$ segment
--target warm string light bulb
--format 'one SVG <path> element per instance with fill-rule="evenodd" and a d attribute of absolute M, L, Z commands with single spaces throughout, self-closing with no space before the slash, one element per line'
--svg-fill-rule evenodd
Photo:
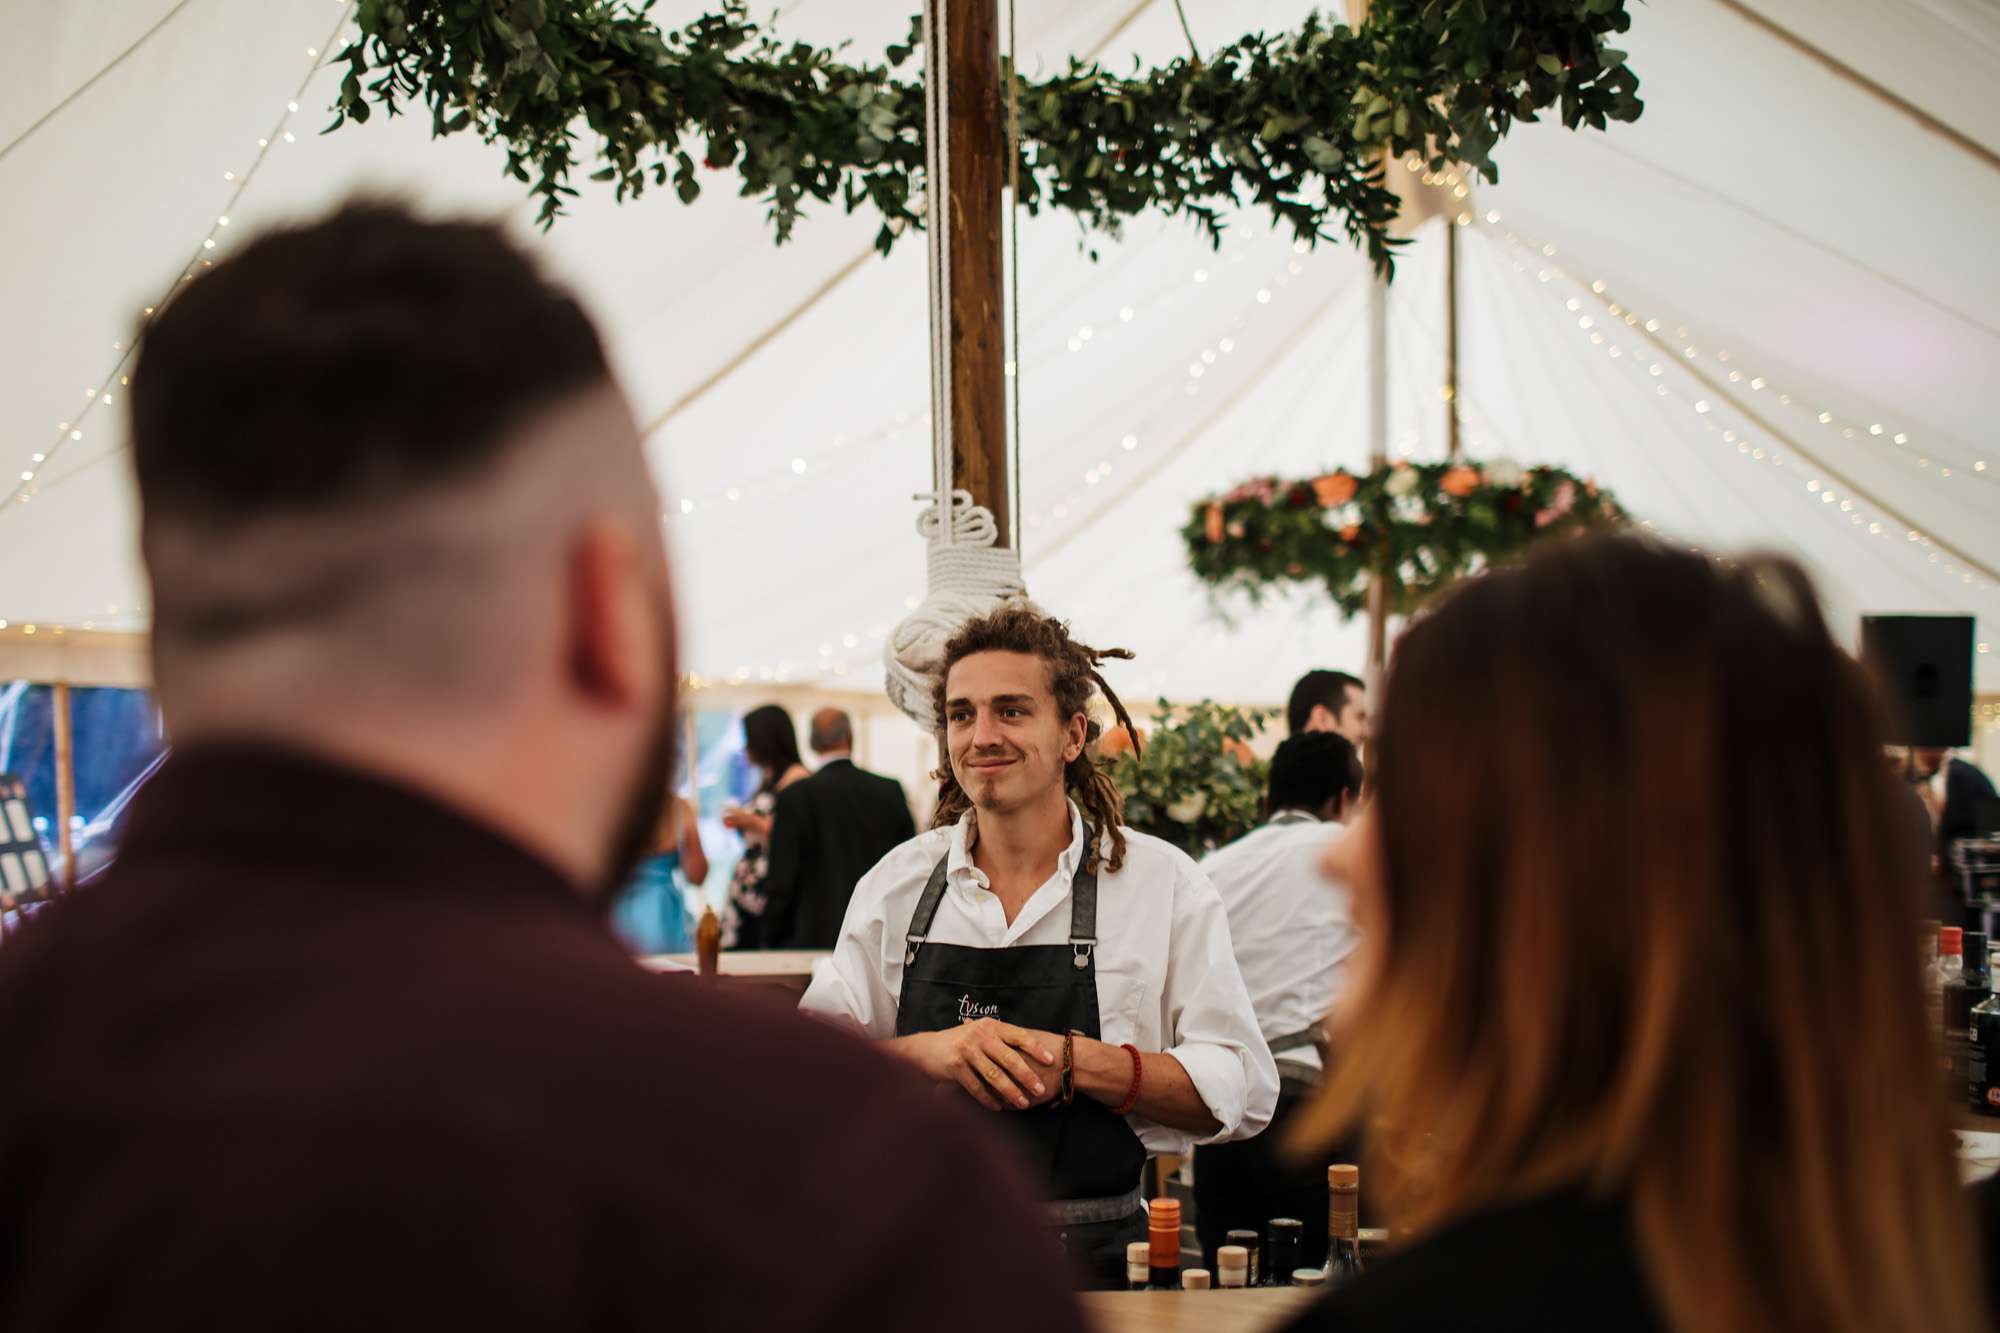
<path fill-rule="evenodd" d="M 894 427 L 884 426 L 850 439 L 835 437 L 829 448 L 796 456 L 770 473 L 717 490 L 692 492 L 679 498 L 679 517 L 688 517 L 725 504 L 735 504 L 768 485 L 799 484 L 796 479 L 817 473 L 825 461 L 846 448 L 891 442 L 913 431 L 928 430 L 931 416 L 904 411 L 894 414 Z M 1197 381 L 1239 347 L 1237 336 L 1225 336 L 1198 350 L 1190 362 L 1186 385 L 1199 389 Z M 1022 521 L 1028 528 L 1040 528 L 1050 521 L 1063 519 L 1082 502 L 1082 495 L 1072 493 L 1062 504 L 1023 515 Z M 1099 485 L 1116 473 L 1114 465 L 1108 459 L 1079 475 L 1085 485 Z M 1076 325 L 1066 338 L 1080 344 L 1110 335 L 1092 322 Z M 1140 435 L 1128 432 L 1118 438 L 1118 449 L 1129 454 L 1140 449 Z M 1130 323 L 1139 314 L 1139 307 L 1129 302 L 1116 307 L 1117 323 Z M 1239 314 L 1229 326 L 1239 333 L 1247 321 Z M 663 524 L 677 517 L 671 509 L 661 515 Z M 1171 298 L 1156 291 L 1155 300 L 1163 306 Z M 1246 241 L 1238 250 L 1248 250 L 1253 243 Z"/>
<path fill-rule="evenodd" d="M 1852 526 L 1862 530 L 1864 524 L 1869 535 L 1881 535 L 1885 532 L 1879 520 L 1871 521 L 1851 501 L 1841 501 L 1814 476 L 1805 483 L 1806 493 L 1819 496 L 1822 504 L 1833 505 L 1838 501 L 1838 512 L 1845 514 Z M 1683 402 L 1693 408 L 1705 429 L 1712 432 L 1719 431 L 1725 443 L 1736 442 L 1738 454 L 1747 452 L 1753 462 L 1764 462 L 1767 456 L 1763 448 L 1749 448 L 1746 442 L 1738 440 L 1733 430 L 1720 430 L 1708 416 L 1707 408 L 1713 406 L 1706 401 L 1681 398 Z M 1956 575 L 1966 584 L 1984 588 L 1984 582 L 1969 572 L 1959 570 L 1936 550 L 1930 538 L 1915 529 L 1908 531 L 1908 540 L 1926 548 L 1929 563 L 1940 565 L 1945 573 Z M 1771 464 L 1782 469 L 1791 466 L 1781 453 L 1768 455 Z M 1672 392 L 1666 382 L 1655 385 L 1659 396 L 1669 396 Z M 1656 376 L 1664 372 L 1661 363 L 1653 362 L 1648 369 Z M 1677 332 L 1683 339 L 1689 335 L 1684 328 Z M 1615 360 L 1618 350 L 1615 346 L 1610 350 Z M 1556 276 L 1569 278 L 1558 270 Z M 1518 272 L 1523 266 L 1517 263 Z"/>
<path fill-rule="evenodd" d="M 1897 447 L 1910 447 L 1911 437 L 1907 431 L 1895 430 L 1881 422 L 1860 423 L 1844 419 L 1830 409 L 1813 413 L 1819 425 L 1838 430 L 1846 439 L 1858 439 L 1864 433 L 1870 438 L 1891 440 Z M 1987 481 L 1989 469 L 1985 458 L 1974 458 L 1969 464 L 1935 465 L 1940 478 L 1953 478 L 1956 469 L 1966 470 L 1978 480 Z M 1731 385 L 1747 383 L 1751 391 L 1762 392 L 1770 387 L 1770 381 L 1761 374 L 1748 374 L 1740 369 L 1731 369 L 1725 377 Z M 1703 354 L 1687 327 L 1677 327 L 1673 333 L 1682 343 L 1682 355 L 1691 362 Z M 1505 239 L 1517 247 L 1532 251 L 1532 243 L 1523 242 L 1516 232 L 1507 232 Z M 1609 290 L 1603 279 L 1592 279 L 1588 286 L 1594 294 L 1602 296 Z M 1648 333 L 1660 333 L 1665 327 L 1659 319 L 1645 319 L 1644 327 Z M 1910 460 L 1921 470 L 1932 470 L 1935 461 L 1924 455 Z M 1716 361 L 1727 364 L 1734 359 L 1728 350 L 1718 350 L 1713 354 Z M 1791 394 L 1780 391 L 1777 398 L 1781 406 L 1790 407 L 1796 402 Z M 1630 312 L 1622 312 L 1627 325 L 1637 326 L 1637 317 Z M 1614 317 L 1621 313 L 1622 307 L 1614 303 L 1609 308 Z M 1543 245 L 1541 253 L 1548 254 L 1551 248 Z"/>

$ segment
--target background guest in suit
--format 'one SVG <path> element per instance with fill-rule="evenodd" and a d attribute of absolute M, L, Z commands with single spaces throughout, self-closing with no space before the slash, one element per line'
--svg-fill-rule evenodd
<path fill-rule="evenodd" d="M 727 810 L 722 823 L 743 837 L 743 853 L 732 875 L 727 904 L 720 919 L 723 948 L 748 949 L 775 947 L 766 918 L 767 905 L 762 882 L 767 871 L 773 814 L 779 793 L 811 776 L 800 755 L 794 722 L 783 706 L 768 704 L 749 711 L 742 720 L 745 757 L 763 773 L 763 781 L 747 807 Z"/>
<path fill-rule="evenodd" d="M 907 797 L 897 781 L 861 770 L 851 762 L 852 722 L 845 713 L 829 707 L 812 718 L 810 744 L 824 766 L 811 777 L 779 793 L 773 818 L 769 864 L 760 888 L 766 902 L 766 926 L 774 947 L 830 950 L 836 942 L 854 885 L 887 853 L 916 835 Z"/>
<path fill-rule="evenodd" d="M 1910 751 L 1911 767 L 1910 778 L 1931 817 L 1940 869 L 1949 874 L 1953 847 L 1963 839 L 1990 835 L 1995 829 L 1986 826 L 1993 812 L 1986 804 L 1996 800 L 1996 788 L 1986 773 L 1968 761 L 1953 756 L 1944 748 L 1918 747 Z"/>
<path fill-rule="evenodd" d="M 1834 643 L 1805 574 L 1785 560 L 1753 557 L 1730 563 L 1622 537 L 1556 543 L 1523 566 L 1467 581 L 1402 634 L 1387 679 L 1372 804 L 1329 852 L 1330 871 L 1349 884 L 1359 940 L 1333 1033 L 1336 1056 L 1308 1123 L 1322 1141 L 1365 1121 L 1371 1193 L 1414 1238 L 1301 1319 L 1308 1329 L 1629 1330 L 1971 1330 L 1987 1328 L 1971 1207 L 1961 1193 L 1913 944 L 1925 895 L 1868 676 Z M 1465 699 L 1505 700 L 1476 726 L 1464 725 Z"/>

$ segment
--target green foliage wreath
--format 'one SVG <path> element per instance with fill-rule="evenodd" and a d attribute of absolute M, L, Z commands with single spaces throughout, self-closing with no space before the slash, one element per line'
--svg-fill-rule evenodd
<path fill-rule="evenodd" d="M 1490 152 L 1514 122 L 1554 111 L 1570 129 L 1638 118 L 1637 80 L 1605 38 L 1629 28 L 1626 0 L 1377 0 L 1361 30 L 1311 17 L 1294 33 L 1248 35 L 1209 57 L 1121 75 L 1081 62 L 1047 79 L 1018 78 L 1021 204 L 1070 211 L 1087 232 L 1116 236 L 1124 219 L 1149 209 L 1189 217 L 1219 245 L 1226 208 L 1253 203 L 1309 242 L 1332 237 L 1336 223 L 1387 272 L 1397 241 L 1387 234 L 1398 205 L 1379 168 L 1380 153 L 1466 163 L 1497 180 Z M 541 197 L 544 226 L 561 213 L 575 169 L 615 184 L 619 198 L 670 184 L 684 202 L 701 193 L 703 169 L 735 171 L 743 195 L 765 200 L 778 242 L 787 238 L 808 200 L 876 210 L 880 251 L 922 220 L 924 102 L 920 80 L 897 73 L 922 46 L 915 32 L 879 64 L 846 62 L 841 52 L 780 41 L 749 18 L 742 0 L 664 36 L 645 13 L 618 0 L 359 0 L 360 37 L 337 57 L 348 64 L 331 128 L 421 100 L 439 136 L 469 130 L 508 147 L 507 170 Z"/>
<path fill-rule="evenodd" d="M 1262 819 L 1268 764 L 1254 756 L 1248 745 L 1265 726 L 1266 714 L 1204 701 L 1182 711 L 1161 699 L 1153 728 L 1138 754 L 1128 747 L 1106 761 L 1107 770 L 1125 798 L 1124 822 L 1128 827 L 1163 838 L 1197 858 L 1245 833 Z"/>
<path fill-rule="evenodd" d="M 1365 611 L 1370 583 L 1378 571 L 1388 580 L 1388 611 L 1407 615 L 1457 579 L 1508 560 L 1538 541 L 1626 523 L 1628 517 L 1612 496 L 1589 480 L 1552 466 L 1523 467 L 1507 459 L 1485 462 L 1395 463 L 1358 476 L 1340 470 L 1312 479 L 1258 478 L 1195 505 L 1183 531 L 1192 570 L 1216 589 L 1246 592 L 1255 601 L 1271 588 L 1298 583 L 1323 587 L 1345 617 Z"/>

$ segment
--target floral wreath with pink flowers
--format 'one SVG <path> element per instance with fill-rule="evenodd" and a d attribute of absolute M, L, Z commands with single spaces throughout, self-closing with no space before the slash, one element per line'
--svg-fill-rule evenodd
<path fill-rule="evenodd" d="M 1259 477 L 1196 504 L 1182 532 L 1194 574 L 1219 592 L 1243 592 L 1254 602 L 1274 587 L 1321 585 L 1347 619 L 1366 611 L 1370 583 L 1378 573 L 1387 580 L 1389 612 L 1408 615 L 1456 580 L 1509 560 L 1539 541 L 1625 524 L 1630 519 L 1612 496 L 1590 480 L 1553 465 L 1525 466 L 1504 458 L 1489 461 L 1395 462 L 1361 475 L 1341 470 L 1310 478 Z"/>

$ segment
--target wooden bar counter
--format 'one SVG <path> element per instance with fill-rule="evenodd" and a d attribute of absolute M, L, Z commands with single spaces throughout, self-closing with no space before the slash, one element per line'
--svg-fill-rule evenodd
<path fill-rule="evenodd" d="M 1080 1297 L 1093 1328 L 1102 1333 L 1263 1333 L 1280 1327 L 1323 1292 L 1324 1288 L 1281 1288 L 1246 1290 L 1102 1292 L 1086 1293 Z"/>
<path fill-rule="evenodd" d="M 809 983 L 813 964 L 831 955 L 826 951 L 743 950 L 722 952 L 718 957 L 718 970 L 721 977 L 740 982 L 771 986 L 803 994 Z M 644 965 L 660 971 L 696 971 L 696 955 L 690 953 L 653 956 L 642 960 Z"/>

